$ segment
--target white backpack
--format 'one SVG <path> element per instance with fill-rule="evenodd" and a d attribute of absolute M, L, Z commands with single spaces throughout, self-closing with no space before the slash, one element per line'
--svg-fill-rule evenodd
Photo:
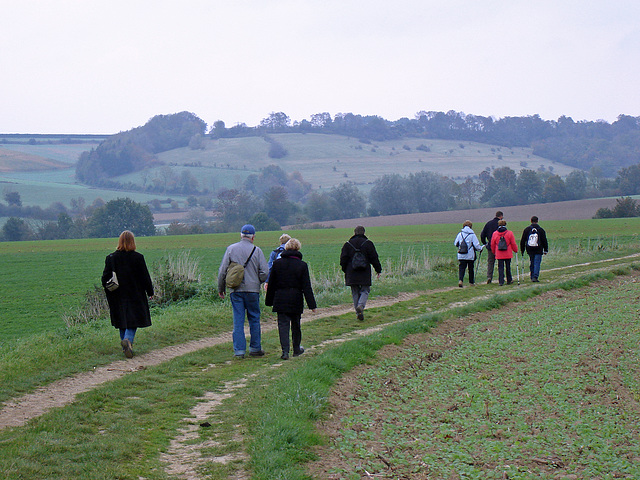
<path fill-rule="evenodd" d="M 538 235 L 537 230 L 536 228 L 533 228 L 530 233 L 528 237 L 527 245 L 530 247 L 538 247 L 539 245 Z"/>

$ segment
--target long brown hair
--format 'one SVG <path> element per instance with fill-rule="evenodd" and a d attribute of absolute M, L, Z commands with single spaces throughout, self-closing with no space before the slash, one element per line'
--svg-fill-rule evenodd
<path fill-rule="evenodd" d="M 118 242 L 117 251 L 135 251 L 136 247 L 134 235 L 131 231 L 125 230 L 120 234 Z"/>

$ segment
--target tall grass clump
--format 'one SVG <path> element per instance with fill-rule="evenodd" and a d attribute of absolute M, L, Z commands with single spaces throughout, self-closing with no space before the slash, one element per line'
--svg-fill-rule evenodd
<path fill-rule="evenodd" d="M 455 259 L 429 256 L 428 251 L 423 248 L 421 253 L 417 253 L 413 248 L 408 248 L 407 251 L 401 250 L 398 260 L 394 262 L 393 258 L 388 258 L 385 262 L 383 269 L 387 277 L 423 276 L 431 272 L 443 272 L 456 271 L 456 264 Z"/>
<path fill-rule="evenodd" d="M 154 302 L 160 305 L 187 299 L 194 296 L 199 292 L 197 287 L 201 280 L 201 274 L 199 270 L 199 261 L 191 257 L 190 251 L 186 250 L 175 254 L 167 254 L 160 258 L 152 267 L 152 275 L 154 286 Z"/>
<path fill-rule="evenodd" d="M 86 292 L 83 300 L 80 306 L 73 311 L 63 315 L 63 320 L 68 329 L 78 325 L 87 324 L 103 318 L 108 314 L 108 306 L 106 296 L 102 287 L 94 285 L 93 289 Z"/>

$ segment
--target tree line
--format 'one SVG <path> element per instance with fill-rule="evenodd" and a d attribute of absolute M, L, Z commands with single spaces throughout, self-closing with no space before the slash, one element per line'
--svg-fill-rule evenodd
<path fill-rule="evenodd" d="M 277 230 L 283 225 L 298 225 L 347 218 L 428 212 L 481 207 L 500 207 L 541 202 L 552 202 L 602 196 L 625 196 L 612 211 L 602 209 L 595 213 L 598 218 L 640 215 L 640 210 L 628 196 L 640 194 L 640 164 L 621 169 L 616 179 L 603 178 L 593 172 L 574 171 L 564 179 L 548 171 L 536 171 L 524 168 L 517 172 L 508 167 L 484 170 L 477 178 L 469 177 L 461 184 L 433 172 L 420 172 L 404 176 L 397 174 L 385 175 L 375 180 L 367 196 L 354 183 L 346 182 L 324 191 L 313 190 L 298 172 L 287 173 L 277 165 L 266 166 L 257 174 L 250 175 L 241 187 L 221 190 L 212 198 L 191 196 L 186 200 L 190 208 L 185 221 L 171 223 L 166 234 L 217 233 L 235 231 L 248 221 L 261 230 Z M 126 198 L 105 202 L 99 199 L 86 207 L 82 198 L 72 200 L 69 210 L 59 202 L 46 209 L 23 206 L 18 192 L 7 191 L 4 196 L 7 205 L 0 203 L 0 215 L 11 217 L 2 228 L 2 240 L 50 239 L 117 236 L 125 227 L 138 235 L 155 235 L 152 210 L 160 210 L 160 199 L 143 205 Z M 19 217 L 29 217 L 39 221 L 31 222 Z"/>
<path fill-rule="evenodd" d="M 416 138 L 472 141 L 509 147 L 530 147 L 536 155 L 584 170 L 597 169 L 604 177 L 613 177 L 619 169 L 633 165 L 640 161 L 640 117 L 621 115 L 611 124 L 604 121 L 576 121 L 564 115 L 557 120 L 543 120 L 539 115 L 499 118 L 471 115 L 453 111 L 445 112 L 419 111 L 412 120 L 406 117 L 392 122 L 375 115 L 364 116 L 351 113 L 331 115 L 327 112 L 311 115 L 309 120 L 293 121 L 284 112 L 273 112 L 253 128 L 241 123 L 228 128 L 223 120 L 215 121 L 207 134 L 212 138 L 223 138 L 261 136 L 270 144 L 269 157 L 276 159 L 286 156 L 286 149 L 269 135 L 273 133 L 315 133 L 343 135 L 357 138 L 364 142 L 379 141 L 403 138 Z M 193 113 L 181 112 L 176 114 L 155 116 L 142 126 L 108 137 L 96 148 L 82 154 L 76 167 L 76 176 L 79 181 L 92 185 L 113 188 L 141 189 L 140 186 L 119 184 L 111 178 L 159 164 L 157 153 L 181 147 L 203 148 L 203 139 L 207 131 L 207 124 Z M 196 193 L 197 187 L 188 179 L 179 184 L 177 189 L 167 193 Z M 144 185 L 146 191 L 158 191 L 163 185 Z"/>

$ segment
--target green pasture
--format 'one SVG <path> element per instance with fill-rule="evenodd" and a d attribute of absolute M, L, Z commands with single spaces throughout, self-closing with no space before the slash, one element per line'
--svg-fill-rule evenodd
<path fill-rule="evenodd" d="M 3 300 L 0 306 L 0 338 L 7 340 L 60 328 L 63 314 L 78 306 L 85 293 L 99 283 L 106 255 L 115 249 L 117 239 L 79 239 L 75 240 L 25 242 L 4 242 L 0 254 L 0 296 Z M 638 247 L 639 218 L 545 222 L 552 253 L 544 258 L 543 269 L 573 263 L 578 259 L 585 261 L 604 258 L 619 252 L 634 252 Z M 410 258 L 423 259 L 456 259 L 453 241 L 460 225 L 416 225 L 412 226 L 378 227 L 368 229 L 367 234 L 376 245 L 384 268 L 388 270 Z M 162 257 L 188 250 L 198 262 L 205 284 L 215 285 L 218 267 L 226 246 L 238 240 L 239 234 L 226 234 L 147 237 L 137 239 L 138 250 L 144 254 L 150 267 Z M 301 240 L 304 256 L 316 280 L 340 278 L 339 256 L 342 245 L 352 234 L 352 229 L 320 229 L 287 232 Z M 282 232 L 258 232 L 256 243 L 267 256 L 278 243 L 278 238 Z M 508 226 L 519 236 L 527 223 L 511 221 Z M 476 232 L 480 232 L 482 223 L 476 222 Z M 455 281 L 455 274 L 451 273 L 451 281 Z M 378 295 L 385 288 L 377 288 Z"/>
<path fill-rule="evenodd" d="M 248 175 L 260 173 L 249 163 L 250 167 L 232 168 L 224 166 L 212 167 L 214 166 L 198 166 L 172 165 L 170 166 L 176 178 L 180 178 L 181 174 L 186 171 L 196 178 L 198 183 L 197 188 L 201 190 L 207 189 L 214 192 L 224 188 L 241 188 Z M 130 182 L 137 185 L 148 185 L 152 184 L 154 178 L 162 178 L 162 171 L 168 166 L 159 166 L 124 175 L 113 178 L 114 180 L 123 184 Z"/>
<path fill-rule="evenodd" d="M 260 137 L 205 140 L 205 150 L 178 149 L 160 154 L 159 158 L 166 163 L 180 166 L 189 163 L 199 163 L 207 167 L 227 165 L 238 170 L 257 170 L 275 163 L 288 172 L 299 171 L 305 180 L 317 188 L 325 188 L 349 181 L 362 185 L 373 182 L 382 175 L 399 173 L 406 175 L 423 171 L 431 171 L 459 180 L 478 174 L 483 170 L 507 166 L 518 172 L 524 167 L 535 170 L 552 167 L 554 173 L 564 176 L 573 171 L 570 167 L 533 155 L 531 149 L 498 147 L 480 143 L 440 140 L 408 139 L 363 143 L 356 138 L 333 135 L 311 134 L 275 134 L 269 136 L 285 147 L 289 153 L 286 157 L 276 160 L 268 157 L 269 144 Z M 421 145 L 429 147 L 429 152 L 416 149 Z"/>
<path fill-rule="evenodd" d="M 23 205 L 34 206 L 46 208 L 57 201 L 70 208 L 71 199 L 84 198 L 86 205 L 90 205 L 95 200 L 100 198 L 106 202 L 119 198 L 127 197 L 137 202 L 144 203 L 154 199 L 166 200 L 168 195 L 153 194 L 138 192 L 129 192 L 91 187 L 76 183 L 74 177 L 75 173 L 74 168 L 60 170 L 4 173 L 0 173 L 0 194 L 4 191 L 14 191 L 20 194 Z M 185 196 L 171 194 L 170 198 L 183 202 L 187 200 Z"/>
<path fill-rule="evenodd" d="M 93 143 L 69 144 L 41 144 L 31 145 L 27 143 L 21 144 L 1 144 L 0 148 L 37 156 L 54 160 L 72 165 L 76 164 L 81 153 L 88 151 L 98 146 L 99 142 Z"/>

